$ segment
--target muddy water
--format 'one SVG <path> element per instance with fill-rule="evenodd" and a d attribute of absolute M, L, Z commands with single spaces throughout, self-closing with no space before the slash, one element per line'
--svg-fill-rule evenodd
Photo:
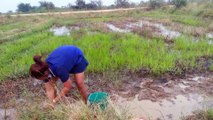
<path fill-rule="evenodd" d="M 209 45 L 212 45 L 213 43 L 213 32 L 212 34 L 208 33 L 210 34 L 206 34 L 206 37 L 208 41 L 207 41 Z M 195 37 L 194 36 L 192 40 L 194 40 L 192 41 L 197 43 L 199 40 L 199 38 Z"/>
<path fill-rule="evenodd" d="M 117 106 L 125 109 L 135 118 L 141 118 L 141 117 L 153 120 L 159 119 L 166 120 L 179 120 L 182 116 L 191 114 L 194 110 L 198 110 L 203 108 L 203 106 L 205 106 L 207 98 L 204 97 L 198 94 L 191 94 L 187 96 L 181 95 L 177 95 L 176 97 L 169 100 L 167 100 L 165 99 L 159 102 L 153 102 L 149 100 L 145 100 L 139 101 L 137 97 L 139 96 L 137 94 L 134 99 L 130 100 L 126 98 L 116 95 L 117 98 L 116 103 Z"/>
<path fill-rule="evenodd" d="M 54 33 L 54 35 L 58 36 L 62 36 L 65 35 L 70 36 L 70 31 L 67 27 L 63 26 L 61 27 L 55 27 L 50 29 L 50 31 Z"/>
<path fill-rule="evenodd" d="M 213 33 L 208 33 L 207 36 L 208 40 L 209 38 L 208 44 L 212 45 L 213 43 Z"/>
<path fill-rule="evenodd" d="M 185 84 L 183 83 L 179 83 L 178 86 L 183 89 L 190 87 L 188 84 L 187 86 L 185 82 Z"/>
<path fill-rule="evenodd" d="M 0 109 L 0 120 L 17 120 L 17 111 L 14 109 Z"/>
<path fill-rule="evenodd" d="M 208 38 L 213 39 L 213 33 L 208 33 L 207 36 Z"/>
<path fill-rule="evenodd" d="M 135 28 L 143 28 L 144 26 L 148 26 L 156 28 L 160 31 L 159 32 L 158 34 L 159 34 L 166 38 L 171 39 L 178 37 L 181 35 L 179 32 L 169 30 L 164 26 L 163 25 L 163 24 L 152 23 L 148 21 L 138 21 L 138 22 L 123 24 L 123 25 L 125 29 L 122 29 L 117 27 L 112 24 L 108 23 L 106 25 L 111 31 L 116 32 L 125 33 L 130 32 Z M 153 33 L 155 33 L 154 30 Z"/>
<path fill-rule="evenodd" d="M 157 84 L 149 82 L 154 80 L 145 79 L 146 81 L 140 83 L 140 89 L 137 90 L 137 94 L 132 96 L 124 95 L 128 93 L 117 92 L 115 91 L 113 96 L 115 105 L 119 110 L 124 109 L 135 118 L 144 118 L 152 120 L 180 120 L 181 117 L 189 115 L 193 113 L 193 111 L 200 110 L 206 110 L 206 108 L 213 108 L 213 97 L 211 93 L 213 76 L 209 75 L 208 76 L 204 75 L 190 75 L 183 79 L 177 79 L 161 84 Z M 125 87 L 130 90 L 132 88 Z"/>
<path fill-rule="evenodd" d="M 139 27 L 142 28 L 144 23 L 141 21 L 138 22 L 126 24 L 126 27 L 131 29 L 135 27 Z"/>
<path fill-rule="evenodd" d="M 152 23 L 148 21 L 142 21 L 135 23 L 129 25 L 133 26 L 138 26 L 142 27 L 144 25 L 148 26 L 152 26 L 160 30 L 160 34 L 166 38 L 172 39 L 173 38 L 179 37 L 181 34 L 178 32 L 169 30 L 164 26 L 162 25 L 164 24 Z"/>
<path fill-rule="evenodd" d="M 161 24 L 154 24 L 154 26 L 160 30 L 162 35 L 165 37 L 170 39 L 178 37 L 181 35 L 180 33 L 175 31 L 171 31 L 167 29 L 166 28 L 166 27 Z"/>
<path fill-rule="evenodd" d="M 130 30 L 124 29 L 119 28 L 113 25 L 114 24 L 106 23 L 106 25 L 111 31 L 116 32 L 125 33 L 130 32 Z"/>
<path fill-rule="evenodd" d="M 198 76 L 194 77 L 190 79 L 188 79 L 194 81 L 198 83 L 202 83 L 206 78 L 202 76 Z"/>

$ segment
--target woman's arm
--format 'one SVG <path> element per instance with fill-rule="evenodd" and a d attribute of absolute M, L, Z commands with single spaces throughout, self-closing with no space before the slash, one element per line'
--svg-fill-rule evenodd
<path fill-rule="evenodd" d="M 60 95 L 58 95 L 54 100 L 53 98 L 53 102 L 56 102 L 66 95 L 71 88 L 71 84 L 72 82 L 70 78 L 65 82 L 64 81 L 64 86 L 62 90 L 61 91 Z"/>
<path fill-rule="evenodd" d="M 50 101 L 52 101 L 56 96 L 56 91 L 54 85 L 50 80 L 49 82 L 48 82 L 44 84 L 46 92 L 46 94 Z"/>

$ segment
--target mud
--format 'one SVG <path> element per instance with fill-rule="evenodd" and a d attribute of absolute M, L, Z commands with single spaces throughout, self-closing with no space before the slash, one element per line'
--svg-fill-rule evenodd
<path fill-rule="evenodd" d="M 167 39 L 172 39 L 180 36 L 181 34 L 179 32 L 175 31 L 168 30 L 162 23 L 156 23 L 144 20 L 134 21 L 134 23 L 132 19 L 132 21 L 125 20 L 127 21 L 114 22 L 108 23 L 106 25 L 111 31 L 116 32 L 125 33 L 129 32 L 133 32 L 143 36 L 147 34 L 153 34 L 153 36 L 162 36 Z"/>
<path fill-rule="evenodd" d="M 67 27 L 65 26 L 57 27 L 55 26 L 51 28 L 50 31 L 51 33 L 52 31 L 55 36 L 61 36 L 65 35 L 70 36 L 71 34 L 69 33 L 73 30 L 78 30 L 81 28 L 78 26 L 71 26 Z"/>
<path fill-rule="evenodd" d="M 211 96 L 213 95 L 211 90 L 213 87 L 213 86 L 209 85 L 212 81 L 213 80 L 213 76 L 209 75 L 210 76 L 202 75 L 187 75 L 183 78 L 164 78 L 161 80 L 162 78 L 146 78 L 136 79 L 126 82 L 124 82 L 123 87 L 126 89 L 121 89 L 115 90 L 120 92 L 116 92 L 123 97 L 131 97 L 137 95 L 133 93 L 139 93 L 138 97 L 140 101 L 141 100 L 150 100 L 154 102 L 163 99 L 173 97 L 180 94 L 195 93 L 205 94 Z"/>
<path fill-rule="evenodd" d="M 209 39 L 213 39 L 213 33 L 209 33 L 206 35 Z"/>
<path fill-rule="evenodd" d="M 158 102 L 153 102 L 149 100 L 141 100 L 143 101 L 138 100 L 138 96 L 136 95 L 134 99 L 129 99 L 123 98 L 119 96 L 115 96 L 118 98 L 115 105 L 118 107 L 125 109 L 127 109 L 127 111 L 135 117 L 139 118 L 141 117 L 153 120 L 159 119 L 158 120 L 162 119 L 163 120 L 180 120 L 181 117 L 184 116 L 191 114 L 194 110 L 197 110 L 202 109 L 202 108 L 205 103 L 205 99 L 208 99 L 197 94 L 190 94 L 188 95 L 178 95 L 174 97 L 176 98 L 166 99 L 162 100 Z"/>
<path fill-rule="evenodd" d="M 131 31 L 127 29 L 122 29 L 115 26 L 113 24 L 107 23 L 106 25 L 111 31 L 115 32 L 126 33 Z"/>
<path fill-rule="evenodd" d="M 213 43 L 213 33 L 209 33 L 206 35 L 209 40 L 208 39 L 208 44 L 212 45 Z"/>
<path fill-rule="evenodd" d="M 187 74 L 183 77 L 179 77 L 166 75 L 163 77 L 153 77 L 146 74 L 146 69 L 141 71 L 135 72 L 126 71 L 116 74 L 117 80 L 112 79 L 109 77 L 114 77 L 107 74 L 91 74 L 85 76 L 88 76 L 85 82 L 88 87 L 89 92 L 101 91 L 108 92 L 111 96 L 112 101 L 117 105 L 124 108 L 128 108 L 129 113 L 136 117 L 143 117 L 165 119 L 175 120 L 181 116 L 183 111 L 188 116 L 193 111 L 198 109 L 202 109 L 202 105 L 204 104 L 212 107 L 211 104 L 213 100 L 210 96 L 213 96 L 212 88 L 213 90 L 213 85 L 211 84 L 213 80 L 213 76 L 211 72 L 207 73 L 199 74 Z M 29 79 L 9 80 L 6 81 L 0 85 L 1 91 L 0 108 L 9 109 L 14 108 L 18 105 L 24 105 L 31 100 L 42 99 L 46 99 L 43 88 L 40 84 L 35 85 L 32 79 L 28 78 Z M 67 97 L 71 97 L 75 99 L 79 99 L 80 98 L 79 94 L 75 85 Z M 176 112 L 173 112 L 175 108 Z M 208 99 L 208 102 L 205 101 Z M 111 79 L 111 81 L 108 80 Z"/>
<path fill-rule="evenodd" d="M 213 85 L 210 83 L 213 81 L 213 77 L 212 73 L 208 73 L 196 74 L 187 74 L 181 77 L 170 76 L 162 77 L 150 77 L 148 76 L 143 78 L 140 74 L 132 74 L 120 75 L 122 76 L 122 84 L 117 86 L 113 84 L 101 82 L 99 84 L 93 77 L 93 83 L 90 83 L 91 87 L 96 85 L 93 85 L 98 83 L 99 87 L 96 87 L 96 91 L 105 91 L 111 93 L 111 98 L 114 102 L 118 109 L 122 108 L 127 110 L 133 116 L 137 118 L 149 118 L 152 120 L 179 120 L 181 117 L 192 114 L 193 111 L 198 110 L 202 110 L 208 108 L 213 108 L 213 91 L 212 93 Z M 117 79 L 121 80 L 121 78 Z"/>
<path fill-rule="evenodd" d="M 17 111 L 14 109 L 0 109 L 0 120 L 18 120 L 17 115 Z"/>
<path fill-rule="evenodd" d="M 1 83 L 0 88 L 1 89 L 0 92 L 0 108 L 12 108 L 16 107 L 17 104 L 23 104 L 27 103 L 28 100 L 32 98 L 37 97 L 44 98 L 45 94 L 44 95 L 44 90 L 42 86 L 43 85 L 37 85 L 36 88 L 33 84 L 33 79 L 29 78 L 23 78 L 25 79 L 20 79 L 16 80 L 12 79 L 6 80 L 5 82 Z"/>
<path fill-rule="evenodd" d="M 121 91 L 115 90 L 113 98 L 116 103 L 119 107 L 128 108 L 129 112 L 134 116 L 139 118 L 144 117 L 152 119 L 175 120 L 179 120 L 182 116 L 190 115 L 193 111 L 197 110 L 206 109 L 207 107 L 212 108 L 213 98 L 213 92 L 212 94 L 213 85 L 210 84 L 213 80 L 213 76 L 210 74 L 206 75 L 186 75 L 185 79 L 176 78 L 173 80 L 166 80 L 159 82 L 154 82 L 157 80 L 146 78 L 142 78 L 141 83 L 135 81 L 124 86 L 127 89 Z M 137 90 L 134 88 L 131 89 L 131 85 L 137 88 Z"/>
<path fill-rule="evenodd" d="M 93 32 L 109 32 L 109 31 L 121 33 L 130 33 L 130 32 L 149 38 L 158 37 L 162 37 L 167 41 L 165 42 L 170 42 L 174 39 L 180 36 L 182 35 L 180 34 L 185 34 L 194 36 L 196 38 L 200 37 L 205 36 L 210 39 L 208 44 L 212 44 L 212 36 L 213 36 L 211 32 L 208 33 L 205 29 L 201 27 L 185 26 L 184 25 L 173 22 L 166 19 L 160 20 L 154 20 L 146 18 L 139 19 L 131 18 L 127 18 L 119 21 L 115 21 L 103 22 L 86 24 L 82 23 L 78 23 L 73 25 L 63 26 L 56 25 L 51 28 L 50 31 L 54 33 L 54 35 L 59 36 L 66 35 L 70 36 L 72 31 L 74 30 L 78 30 L 81 28 L 89 29 Z"/>
<path fill-rule="evenodd" d="M 49 30 L 55 34 L 53 35 L 60 36 L 65 35 L 70 36 L 70 31 L 67 27 L 64 26 L 60 27 L 54 27 Z"/>

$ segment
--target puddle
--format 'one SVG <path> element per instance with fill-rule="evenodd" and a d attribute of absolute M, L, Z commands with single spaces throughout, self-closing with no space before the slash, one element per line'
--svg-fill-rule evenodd
<path fill-rule="evenodd" d="M 212 45 L 213 43 L 212 39 L 211 41 L 208 41 L 208 44 Z"/>
<path fill-rule="evenodd" d="M 55 27 L 50 29 L 50 31 L 54 33 L 54 35 L 58 36 L 62 36 L 65 35 L 70 36 L 70 29 L 66 28 L 68 27 L 63 26 L 61 27 Z"/>
<path fill-rule="evenodd" d="M 160 34 L 164 36 L 166 38 L 172 39 L 173 38 L 179 37 L 181 34 L 179 32 L 173 31 L 168 30 L 165 26 L 162 25 L 164 24 L 160 24 L 152 23 L 148 21 L 140 21 L 135 23 L 131 23 L 128 25 L 126 26 L 130 28 L 137 27 L 141 27 L 141 28 L 145 25 L 152 27 L 152 26 L 160 30 Z"/>
<path fill-rule="evenodd" d="M 73 26 L 69 29 L 74 30 L 80 30 L 80 27 L 78 26 Z"/>
<path fill-rule="evenodd" d="M 14 109 L 0 109 L 0 120 L 17 120 L 17 116 L 15 115 L 17 115 L 17 111 Z"/>
<path fill-rule="evenodd" d="M 144 22 L 140 21 L 135 23 L 130 23 L 126 25 L 127 28 L 131 28 L 131 29 L 135 27 L 139 27 L 142 28 L 143 27 L 143 23 Z"/>
<path fill-rule="evenodd" d="M 208 44 L 211 45 L 213 44 L 213 33 L 209 33 L 206 35 L 209 40 L 208 39 Z"/>
<path fill-rule="evenodd" d="M 213 39 L 213 33 L 208 33 L 207 36 L 208 38 Z"/>
<path fill-rule="evenodd" d="M 143 28 L 144 26 L 145 25 L 149 27 L 153 27 L 159 29 L 160 34 L 166 38 L 170 39 L 178 37 L 181 35 L 179 32 L 173 31 L 168 30 L 165 26 L 162 25 L 164 24 L 160 24 L 152 23 L 148 21 L 137 21 L 139 22 L 131 23 L 124 24 L 124 27 L 127 29 L 122 29 L 117 27 L 112 24 L 106 23 L 108 24 L 106 24 L 108 28 L 114 32 L 118 32 L 125 33 L 130 32 L 135 28 Z"/>
<path fill-rule="evenodd" d="M 206 79 L 205 77 L 201 76 L 197 76 L 192 78 L 189 80 L 195 81 L 199 83 L 203 83 L 201 82 Z"/>
<path fill-rule="evenodd" d="M 115 101 L 118 108 L 122 108 L 127 109 L 130 114 L 136 118 L 141 118 L 143 117 L 151 120 L 155 120 L 159 118 L 165 120 L 179 120 L 180 118 L 181 117 L 191 114 L 192 112 L 196 110 L 203 109 L 203 107 L 205 104 L 212 103 L 213 101 L 213 99 L 208 100 L 210 101 L 206 101 L 205 102 L 206 98 L 201 96 L 202 95 L 195 94 L 191 94 L 187 96 L 181 95 L 177 95 L 176 97 L 169 100 L 167 100 L 165 99 L 160 102 L 153 102 L 149 100 L 145 100 L 139 101 L 138 99 L 138 95 L 136 95 L 134 99 L 129 100 L 128 98 L 124 98 L 120 96 L 116 95 L 117 100 Z"/>
<path fill-rule="evenodd" d="M 167 29 L 166 28 L 166 27 L 161 24 L 153 24 L 155 27 L 159 29 L 161 33 L 165 38 L 169 38 L 170 39 L 179 37 L 181 34 L 180 33 L 175 31 L 171 31 Z"/>
<path fill-rule="evenodd" d="M 199 39 L 195 37 L 194 36 L 192 40 L 194 41 L 192 42 L 198 43 L 199 41 Z M 212 45 L 213 43 L 213 35 L 212 38 L 209 39 L 208 42 L 209 45 Z M 208 36 L 208 38 L 209 38 L 209 37 Z"/>
<path fill-rule="evenodd" d="M 126 33 L 131 31 L 126 29 L 121 29 L 117 27 L 112 24 L 106 23 L 106 25 L 108 28 L 114 32 Z"/>
<path fill-rule="evenodd" d="M 179 83 L 178 86 L 183 89 L 190 87 L 189 85 L 186 85 L 182 83 Z"/>
<path fill-rule="evenodd" d="M 156 28 L 160 30 L 160 34 L 167 38 L 171 39 L 174 38 L 179 37 L 181 34 L 178 32 L 169 30 L 164 26 L 162 25 L 164 24 L 152 23 L 148 21 L 143 21 L 145 22 L 142 21 L 140 22 L 143 22 L 144 25 L 151 26 Z"/>
<path fill-rule="evenodd" d="M 199 42 L 199 38 L 195 37 L 194 38 L 193 36 L 192 41 L 196 43 Z"/>

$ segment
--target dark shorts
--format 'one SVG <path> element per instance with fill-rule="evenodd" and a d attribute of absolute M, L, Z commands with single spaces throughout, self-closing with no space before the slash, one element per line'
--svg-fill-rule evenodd
<path fill-rule="evenodd" d="M 70 73 L 73 74 L 81 73 L 85 71 L 88 65 L 88 61 L 83 57 L 80 63 L 76 65 L 71 69 Z"/>

